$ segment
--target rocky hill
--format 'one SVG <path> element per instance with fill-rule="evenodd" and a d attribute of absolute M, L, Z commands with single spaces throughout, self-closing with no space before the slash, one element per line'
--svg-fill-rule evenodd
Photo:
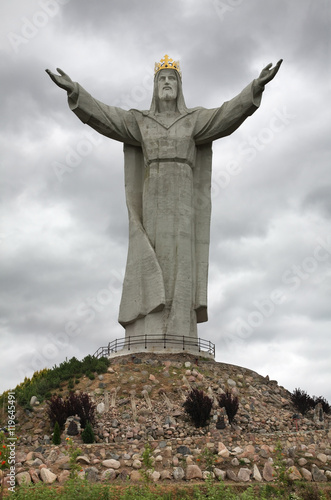
<path fill-rule="evenodd" d="M 284 453 L 284 460 L 292 478 L 320 481 L 331 480 L 331 420 L 329 415 L 309 413 L 306 418 L 298 418 L 290 400 L 290 393 L 275 381 L 246 368 L 195 357 L 187 354 L 158 354 L 145 353 L 113 358 L 107 372 L 91 380 L 86 376 L 75 386 L 75 390 L 89 393 L 97 405 L 97 415 L 95 428 L 96 444 L 84 445 L 79 435 L 72 438 L 82 451 L 82 456 L 78 461 L 82 467 L 81 475 L 87 473 L 92 480 L 108 478 L 112 479 L 130 477 L 133 481 L 139 478 L 144 467 L 142 457 L 146 442 L 150 444 L 154 467 L 153 480 L 204 479 L 211 471 L 217 476 L 237 481 L 272 481 L 276 478 L 275 465 L 276 448 Z M 68 475 L 68 456 L 65 452 L 65 433 L 62 446 L 51 445 L 51 429 L 45 413 L 45 406 L 34 399 L 32 411 L 17 409 L 17 479 L 24 478 L 37 482 L 41 479 L 46 482 L 63 481 Z M 207 428 L 195 429 L 183 411 L 183 403 L 192 387 L 202 390 L 214 400 L 210 424 Z M 239 409 L 233 425 L 229 426 L 224 410 L 219 407 L 217 397 L 228 389 L 239 398 Z M 219 428 L 219 419 L 223 415 L 226 427 Z M 65 388 L 61 394 L 65 396 L 69 391 Z"/>

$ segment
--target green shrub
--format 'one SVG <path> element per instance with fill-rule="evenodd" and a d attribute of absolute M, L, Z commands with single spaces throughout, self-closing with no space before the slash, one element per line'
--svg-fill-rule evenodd
<path fill-rule="evenodd" d="M 58 422 L 56 422 L 54 428 L 53 436 L 52 441 L 54 445 L 60 445 L 61 443 L 61 436 L 60 427 Z"/>
<path fill-rule="evenodd" d="M 81 435 L 82 439 L 85 444 L 90 444 L 94 443 L 95 439 L 94 433 L 91 425 L 90 422 L 87 422 L 85 428 L 82 433 Z"/>

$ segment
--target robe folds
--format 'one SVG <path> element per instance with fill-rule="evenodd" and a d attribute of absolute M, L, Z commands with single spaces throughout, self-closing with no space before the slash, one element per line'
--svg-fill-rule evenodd
<path fill-rule="evenodd" d="M 125 192 L 129 218 L 129 247 L 119 315 L 119 322 L 125 327 L 127 335 L 175 335 L 197 337 L 196 323 L 207 321 L 207 294 L 209 245 L 210 239 L 212 142 L 235 131 L 259 106 L 263 90 L 253 81 L 239 95 L 215 109 L 193 108 L 176 116 L 171 123 L 164 123 L 161 114 L 133 109 L 129 111 L 106 105 L 95 99 L 78 84 L 68 98 L 70 108 L 81 120 L 103 135 L 124 143 Z"/>

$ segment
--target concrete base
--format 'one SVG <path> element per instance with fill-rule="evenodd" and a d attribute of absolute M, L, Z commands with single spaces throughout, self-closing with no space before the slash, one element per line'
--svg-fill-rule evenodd
<path fill-rule="evenodd" d="M 144 349 L 140 346 L 136 346 L 129 349 L 126 348 L 120 349 L 116 352 L 113 352 L 105 356 L 111 359 L 121 356 L 151 353 L 156 354 L 187 354 L 195 356 L 209 359 L 214 360 L 214 355 L 213 355 L 207 351 L 202 351 L 190 349 L 169 348 L 169 347 L 161 349 L 160 347 L 151 348 L 150 346 L 146 349 Z"/>

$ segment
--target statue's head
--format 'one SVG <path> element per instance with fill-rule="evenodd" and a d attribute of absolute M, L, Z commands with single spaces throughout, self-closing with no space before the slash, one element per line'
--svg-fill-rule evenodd
<path fill-rule="evenodd" d="M 157 82 L 158 100 L 172 100 L 177 99 L 178 89 L 178 78 L 175 70 L 171 69 L 164 69 L 157 73 Z"/>
<path fill-rule="evenodd" d="M 160 100 L 171 100 L 176 99 L 177 104 L 177 108 L 180 113 L 185 113 L 187 110 L 184 99 L 182 89 L 181 74 L 179 68 L 179 63 L 175 62 L 166 55 L 165 55 L 160 63 L 155 63 L 154 89 L 150 112 L 153 113 L 158 112 L 159 108 L 158 104 Z"/>

